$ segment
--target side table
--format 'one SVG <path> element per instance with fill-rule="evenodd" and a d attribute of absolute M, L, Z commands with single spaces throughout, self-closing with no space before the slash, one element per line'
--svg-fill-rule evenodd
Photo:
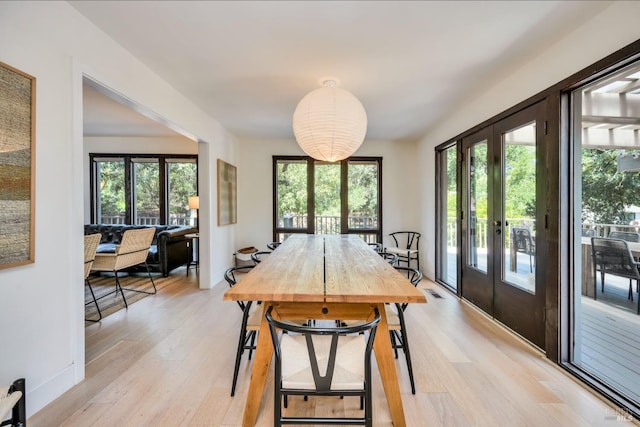
<path fill-rule="evenodd" d="M 189 259 L 187 264 L 186 273 L 187 277 L 189 275 L 189 271 L 192 266 L 195 266 L 196 274 L 198 273 L 199 261 L 199 233 L 188 233 L 190 234 L 185 234 L 185 238 L 190 239 L 190 254 Z"/>

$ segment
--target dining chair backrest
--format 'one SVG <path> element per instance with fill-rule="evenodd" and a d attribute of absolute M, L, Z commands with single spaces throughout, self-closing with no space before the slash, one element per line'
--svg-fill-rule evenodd
<path fill-rule="evenodd" d="M 378 254 L 386 261 L 393 266 L 397 264 L 399 259 L 399 255 L 394 253 L 384 252 L 379 252 Z"/>
<path fill-rule="evenodd" d="M 408 231 L 399 231 L 388 234 L 392 237 L 397 248 L 409 250 L 419 250 L 419 240 L 421 236 L 420 232 Z"/>
<path fill-rule="evenodd" d="M 265 257 L 271 254 L 271 251 L 259 251 L 251 254 L 251 259 L 257 264 L 261 262 Z"/>
<path fill-rule="evenodd" d="M 224 274 L 224 278 L 227 282 L 230 288 L 237 284 L 239 278 L 238 274 L 245 274 L 251 269 L 255 267 L 252 264 L 247 266 L 231 267 L 226 270 Z M 236 302 L 242 311 L 244 312 L 247 304 L 243 301 L 237 300 Z"/>
<path fill-rule="evenodd" d="M 615 231 L 611 231 L 608 236 L 610 238 L 615 239 L 619 239 L 624 240 L 628 242 L 640 242 L 640 233 L 635 232 Z"/>
<path fill-rule="evenodd" d="M 382 252 L 383 248 L 381 243 L 377 242 L 373 242 L 371 243 L 367 243 L 371 249 L 378 253 Z"/>
<path fill-rule="evenodd" d="M 313 366 L 316 355 L 314 351 L 313 336 L 327 336 L 331 337 L 331 352 L 333 357 L 329 357 L 328 363 L 335 363 L 335 351 L 340 337 L 345 337 L 358 335 L 365 332 L 369 332 L 365 352 L 362 357 L 370 357 L 377 327 L 381 319 L 380 313 L 375 308 L 375 315 L 371 321 L 355 323 L 349 326 L 327 327 L 320 327 L 305 325 L 284 320 L 277 320 L 273 318 L 272 313 L 273 307 L 269 307 L 266 314 L 266 318 L 269 324 L 274 347 L 275 354 L 277 359 L 282 359 L 281 337 L 278 331 L 283 331 L 287 333 L 298 334 L 304 337 L 306 344 L 306 350 Z M 331 371 L 323 369 L 321 370 L 326 372 L 328 376 L 321 377 L 317 371 L 313 374 L 315 387 L 319 391 L 328 391 L 331 387 L 331 379 L 329 376 L 334 371 L 332 366 Z M 316 371 L 319 367 L 316 363 L 315 369 Z"/>
<path fill-rule="evenodd" d="M 269 326 L 275 357 L 274 427 L 284 424 L 298 424 L 301 418 L 283 417 L 281 409 L 283 396 L 286 400 L 288 395 L 321 396 L 360 396 L 365 412 L 364 417 L 358 418 L 353 417 L 317 418 L 318 424 L 353 424 L 372 425 L 372 396 L 371 353 L 381 315 L 376 308 L 373 319 L 368 321 L 347 326 L 330 327 L 303 325 L 272 317 L 273 306 L 267 310 L 265 316 Z M 313 418 L 306 418 L 307 423 L 312 423 Z"/>
<path fill-rule="evenodd" d="M 277 247 L 281 245 L 281 242 L 275 241 L 267 243 L 266 247 L 272 251 L 276 249 Z"/>
<path fill-rule="evenodd" d="M 394 268 L 406 277 L 411 283 L 415 288 L 421 282 L 423 278 L 423 274 L 418 270 L 414 268 L 407 267 L 395 266 Z M 408 304 L 403 302 L 400 306 L 403 311 L 407 308 Z"/>

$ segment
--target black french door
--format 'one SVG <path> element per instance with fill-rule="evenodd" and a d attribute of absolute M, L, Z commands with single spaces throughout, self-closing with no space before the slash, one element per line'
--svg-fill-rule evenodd
<path fill-rule="evenodd" d="M 545 288 L 542 282 L 544 259 L 543 245 L 546 240 L 544 217 L 546 201 L 544 187 L 545 183 L 542 158 L 545 136 L 544 103 L 540 102 L 462 139 L 462 264 L 461 295 L 491 316 L 541 348 L 545 349 Z"/>

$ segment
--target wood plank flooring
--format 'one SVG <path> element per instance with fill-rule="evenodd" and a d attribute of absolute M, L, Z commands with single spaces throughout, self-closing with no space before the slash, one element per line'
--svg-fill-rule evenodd
<path fill-rule="evenodd" d="M 235 302 L 221 300 L 227 285 L 222 283 L 211 290 L 200 290 L 193 275 L 186 277 L 178 270 L 173 273 L 183 278 L 162 289 L 157 295 L 149 296 L 93 325 L 86 327 L 86 379 L 28 420 L 30 426 L 240 426 L 251 366 L 244 356 L 240 371 L 236 397 L 229 397 L 241 313 Z M 443 298 L 436 298 L 427 292 L 428 303 L 411 305 L 406 311 L 417 391 L 415 397 L 411 393 L 403 354 L 396 362 L 408 426 L 621 426 L 612 415 L 617 411 L 543 357 L 540 353 L 437 285 L 425 280 L 419 286 L 435 290 Z M 359 410 L 356 398 L 311 400 L 291 398 L 289 410 L 304 414 L 347 414 Z M 392 425 L 377 370 L 374 375 L 374 426 Z M 272 426 L 272 378 L 271 373 L 257 422 L 258 426 Z"/>

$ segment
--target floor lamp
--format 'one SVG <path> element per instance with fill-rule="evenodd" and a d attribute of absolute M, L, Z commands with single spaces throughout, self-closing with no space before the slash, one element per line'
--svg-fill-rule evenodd
<path fill-rule="evenodd" d="M 198 220 L 199 200 L 199 196 L 193 196 L 188 198 L 188 204 L 191 211 L 191 217 L 192 221 L 191 226 L 195 226 L 197 229 L 198 225 Z"/>

